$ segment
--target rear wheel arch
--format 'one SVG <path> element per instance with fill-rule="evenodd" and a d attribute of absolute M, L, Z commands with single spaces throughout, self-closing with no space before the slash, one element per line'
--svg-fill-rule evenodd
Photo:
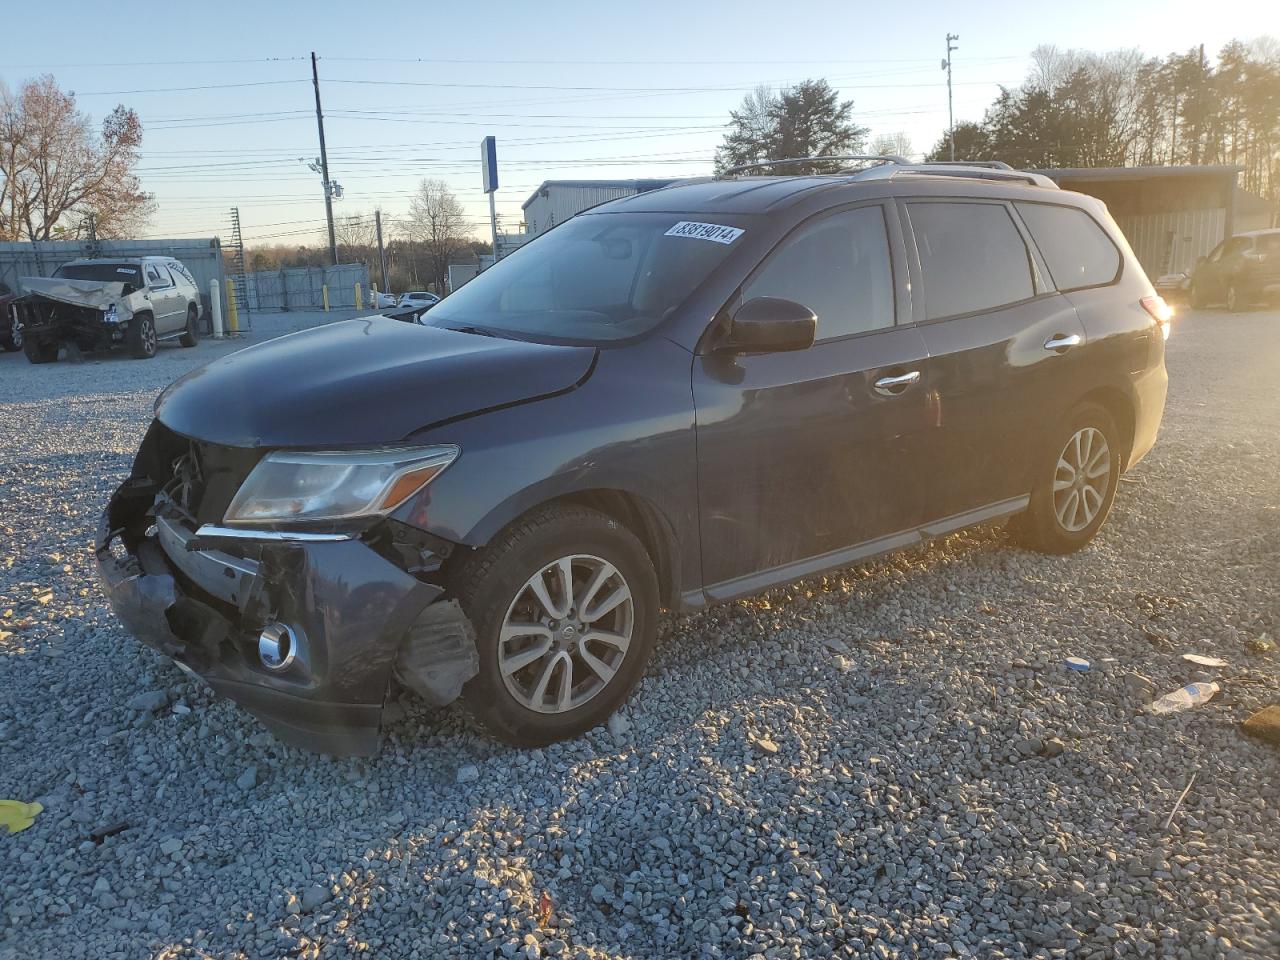
<path fill-rule="evenodd" d="M 1127 468 L 1132 454 L 1136 425 L 1136 412 L 1133 400 L 1118 388 L 1112 386 L 1096 388 L 1080 398 L 1079 403 L 1095 403 L 1105 408 L 1112 418 L 1120 434 L 1121 456 L 1122 470 Z"/>

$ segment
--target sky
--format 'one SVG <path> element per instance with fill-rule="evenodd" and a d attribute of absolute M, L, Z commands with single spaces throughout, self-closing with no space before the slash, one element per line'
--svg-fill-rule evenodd
<path fill-rule="evenodd" d="M 874 135 L 906 132 L 917 155 L 930 149 L 947 127 L 945 34 L 960 35 L 953 57 L 955 120 L 978 120 L 1000 87 L 1022 81 L 1036 45 L 1103 50 L 1135 47 L 1152 56 L 1203 45 L 1211 56 L 1227 41 L 1280 33 L 1280 17 L 1272 0 L 1239 0 L 1222 6 L 1197 0 L 1088 0 L 1052 5 L 987 0 L 979 5 L 920 0 L 908 6 L 881 3 L 732 0 L 648 0 L 439 3 L 391 0 L 359 5 L 327 1 L 196 4 L 62 1 L 53 8 L 38 3 L 5 5 L 6 56 L 0 60 L 0 81 L 13 89 L 30 77 L 51 73 L 96 123 L 119 102 L 137 111 L 145 129 L 138 174 L 157 204 L 147 237 L 229 237 L 229 210 L 238 206 L 246 245 L 323 243 L 324 207 L 320 177 L 305 165 L 319 154 L 309 53 L 317 53 L 331 178 L 345 190 L 334 215 L 364 215 L 381 208 L 389 235 L 401 228 L 415 187 L 423 177 L 443 178 L 462 201 L 475 236 L 488 238 L 488 201 L 481 188 L 479 143 L 486 134 L 497 137 L 500 185 L 496 200 L 502 230 L 517 230 L 523 202 L 544 179 L 707 176 L 730 110 L 758 83 L 780 86 L 822 76 L 854 104 L 854 118 Z M 69 44 L 75 33 L 94 40 Z"/>

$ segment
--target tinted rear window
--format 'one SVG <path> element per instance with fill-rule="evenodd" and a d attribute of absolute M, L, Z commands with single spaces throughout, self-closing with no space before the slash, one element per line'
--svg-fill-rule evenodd
<path fill-rule="evenodd" d="M 107 282 L 119 282 L 136 285 L 140 285 L 139 266 L 130 264 L 102 262 L 104 263 L 74 264 L 63 265 L 55 271 L 54 276 L 62 278 Z"/>
<path fill-rule="evenodd" d="M 1076 208 L 1034 203 L 1016 203 L 1016 207 L 1030 231 L 1059 290 L 1069 290 L 1111 283 L 1116 278 L 1121 262 L 1119 252 L 1100 225 L 1084 211 Z"/>
<path fill-rule="evenodd" d="M 930 320 L 996 308 L 1033 297 L 1035 291 L 1028 251 L 1017 228 L 1005 207 L 1001 204 L 957 202 L 908 203 L 909 216 L 922 266 L 927 316 Z"/>

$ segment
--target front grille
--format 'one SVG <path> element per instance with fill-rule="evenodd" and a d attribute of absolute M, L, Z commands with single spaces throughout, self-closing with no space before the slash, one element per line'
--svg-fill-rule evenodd
<path fill-rule="evenodd" d="M 209 443 L 186 437 L 170 430 L 157 420 L 153 423 L 138 460 L 169 502 L 195 525 L 220 522 L 237 490 L 261 457 L 264 451 Z"/>

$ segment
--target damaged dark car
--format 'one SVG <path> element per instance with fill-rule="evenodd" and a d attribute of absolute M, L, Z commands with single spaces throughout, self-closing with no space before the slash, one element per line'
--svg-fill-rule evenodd
<path fill-rule="evenodd" d="M 609 718 L 639 679 L 654 645 L 660 609 L 697 610 L 986 521 L 1009 518 L 1022 543 L 1047 552 L 1072 552 L 1093 540 L 1110 509 L 1120 475 L 1152 448 L 1163 408 L 1168 314 L 1102 204 L 1018 171 L 887 163 L 843 175 L 691 181 L 600 206 L 531 241 L 434 307 L 419 326 L 377 316 L 337 323 L 251 347 L 190 373 L 162 393 L 133 469 L 105 511 L 96 543 L 100 574 L 119 617 L 133 633 L 250 711 L 284 740 L 333 753 L 374 752 L 385 700 L 398 683 L 436 705 L 461 698 L 486 729 L 511 744 L 538 745 L 577 735 Z"/>

